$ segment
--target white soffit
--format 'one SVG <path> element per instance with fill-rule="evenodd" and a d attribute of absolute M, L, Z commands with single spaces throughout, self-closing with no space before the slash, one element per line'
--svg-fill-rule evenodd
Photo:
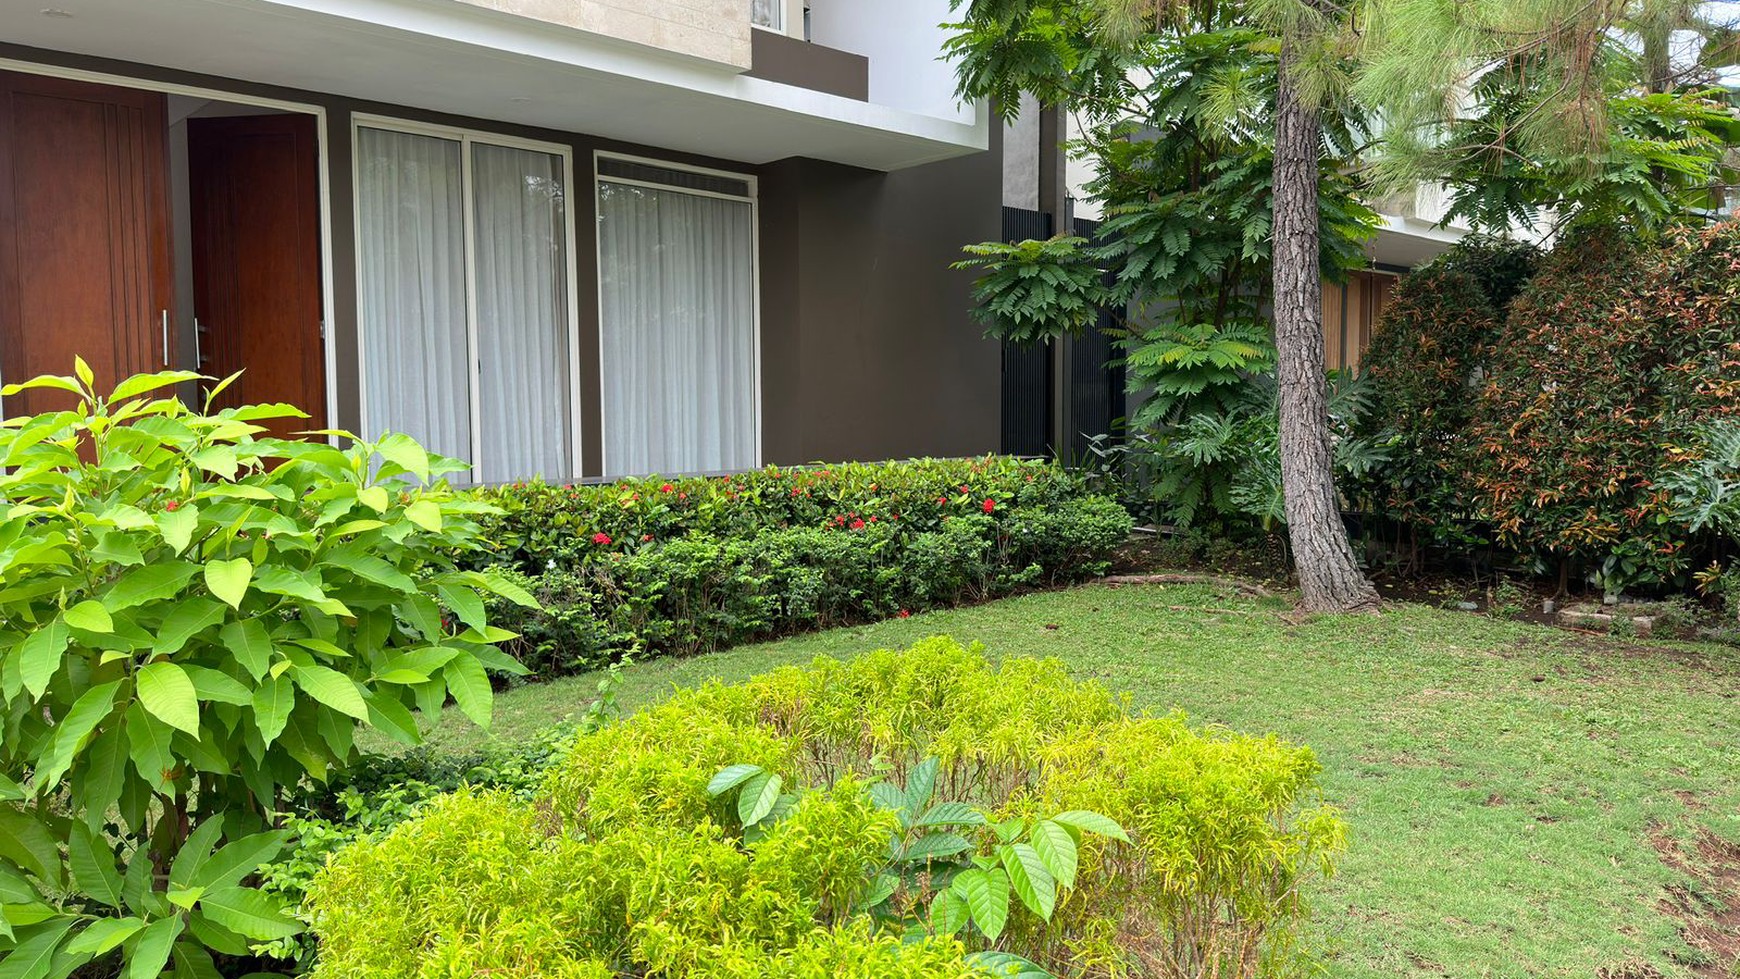
<path fill-rule="evenodd" d="M 735 73 L 734 69 L 450 0 L 0 0 L 0 42 L 98 57 L 572 133 L 582 133 L 747 163 L 805 157 L 888 171 L 965 155 L 988 148 L 987 112 L 966 123 L 866 103 Z"/>
<path fill-rule="evenodd" d="M 1367 243 L 1366 250 L 1372 261 L 1380 264 L 1414 268 L 1436 258 L 1467 234 L 1466 230 L 1454 227 L 1441 227 L 1429 222 L 1392 215 L 1379 215 L 1382 223 L 1373 239 Z"/>

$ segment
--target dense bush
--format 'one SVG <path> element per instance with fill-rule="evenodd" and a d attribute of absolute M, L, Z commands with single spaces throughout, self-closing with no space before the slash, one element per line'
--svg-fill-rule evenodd
<path fill-rule="evenodd" d="M 346 446 L 265 438 L 257 421 L 299 415 L 285 406 L 242 407 L 203 415 L 160 393 L 197 376 L 178 372 L 133 377 L 102 397 L 82 360 L 72 377 L 44 377 L 9 387 L 58 389 L 75 408 L 9 420 L 0 429 L 0 566 L 6 571 L 0 618 L 0 975 L 61 977 L 84 965 L 139 976 L 213 976 L 212 953 L 245 960 L 257 944 L 286 938 L 300 929 L 268 894 L 253 886 L 258 866 L 282 849 L 290 835 L 274 823 L 287 791 L 306 779 L 322 780 L 356 758 L 355 733 L 365 724 L 410 744 L 420 738 L 413 707 L 432 720 L 450 695 L 478 723 L 488 724 L 492 695 L 485 668 L 519 668 L 491 644 L 503 634 L 488 623 L 480 591 L 531 600 L 497 576 L 456 569 L 452 557 L 476 546 L 480 503 L 454 496 L 437 478 L 446 466 L 402 435 Z"/>
<path fill-rule="evenodd" d="M 1393 458 L 1363 489 L 1374 510 L 1429 533 L 1437 543 L 1464 548 L 1490 539 L 1537 559 L 1543 568 L 1579 569 L 1610 593 L 1635 585 L 1678 584 L 1710 533 L 1669 483 L 1703 457 L 1702 424 L 1712 418 L 1740 413 L 1740 290 L 1732 271 L 1740 265 L 1740 226 L 1683 227 L 1653 240 L 1620 229 L 1582 228 L 1539 261 L 1531 248 L 1483 242 L 1459 248 L 1401 282 L 1365 361 L 1374 396 L 1372 422 L 1394 430 Z"/>
<path fill-rule="evenodd" d="M 1740 261 L 1740 227 L 1727 224 L 1704 229 L 1681 229 L 1659 242 L 1640 242 L 1613 231 L 1587 233 L 1559 246 L 1513 306 L 1505 327 L 1496 339 L 1471 431 L 1470 471 L 1475 505 L 1493 522 L 1501 540 L 1548 559 L 1579 561 L 1610 593 L 1631 584 L 1671 581 L 1684 572 L 1694 538 L 1661 477 L 1686 452 L 1693 428 L 1699 420 L 1740 410 L 1740 286 L 1732 272 Z"/>
<path fill-rule="evenodd" d="M 945 638 L 910 649 L 781 670 L 737 686 L 712 684 L 575 740 L 532 803 L 501 793 L 459 792 L 383 837 L 343 851 L 316 880 L 309 907 L 322 944 L 317 977 L 532 976 L 860 976 L 963 977 L 1017 955 L 1062 975 L 1255 976 L 1294 951 L 1306 883 L 1330 868 L 1345 839 L 1339 816 L 1316 801 L 1318 765 L 1308 748 L 1187 725 L 1181 717 L 1139 717 L 1097 685 L 1070 680 L 1057 662 L 1014 659 L 997 665 Z"/>
<path fill-rule="evenodd" d="M 1469 430 L 1485 361 L 1501 323 L 1481 281 L 1449 263 L 1434 264 L 1403 278 L 1393 291 L 1361 366 L 1373 396 L 1364 427 L 1370 433 L 1391 432 L 1391 458 L 1368 481 L 1364 495 L 1374 511 L 1428 533 L 1437 543 L 1463 547 L 1477 540 L 1468 475 Z"/>
<path fill-rule="evenodd" d="M 1380 319 L 1361 365 L 1362 376 L 1370 384 L 1371 408 L 1360 431 L 1390 443 L 1389 461 L 1359 482 L 1354 494 L 1361 504 L 1447 548 L 1466 549 L 1485 543 L 1489 534 L 1481 519 L 1469 479 L 1472 447 L 1469 430 L 1497 336 L 1514 301 L 1536 273 L 1542 254 L 1534 244 L 1470 235 L 1427 266 L 1401 279 Z"/>
<path fill-rule="evenodd" d="M 957 516 L 978 513 L 1006 516 L 1014 506 L 1044 507 L 1080 497 L 1080 485 L 1064 471 L 1047 463 L 992 456 L 965 460 L 927 459 L 885 463 L 855 463 L 793 468 L 771 467 L 734 476 L 626 479 L 602 485 L 561 486 L 532 481 L 476 491 L 476 497 L 502 511 L 485 523 L 486 534 L 496 547 L 491 559 L 531 575 L 552 569 L 575 571 L 598 562 L 696 535 L 742 539 L 770 529 L 810 528 L 863 529 L 855 524 L 889 523 L 905 534 L 938 529 Z"/>
<path fill-rule="evenodd" d="M 629 480 L 598 487 L 556 487 L 534 483 L 483 491 L 482 498 L 504 509 L 487 531 L 543 608 L 523 611 L 501 600 L 490 611 L 519 636 L 506 647 L 538 676 L 552 676 L 590 669 L 631 652 L 690 654 L 810 628 L 821 628 L 1004 595 L 1019 589 L 1081 579 L 1103 571 L 1113 548 L 1127 537 L 1131 520 L 1117 503 L 1090 494 L 1072 477 L 1051 465 L 1000 458 L 765 470 L 727 478 Z"/>

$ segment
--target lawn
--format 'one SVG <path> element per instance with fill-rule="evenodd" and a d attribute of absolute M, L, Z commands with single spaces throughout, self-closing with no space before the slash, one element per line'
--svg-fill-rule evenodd
<path fill-rule="evenodd" d="M 1332 977 L 1725 976 L 1740 974 L 1681 940 L 1681 921 L 1662 910 L 1675 893 L 1709 913 L 1700 928 L 1715 933 L 1722 885 L 1693 880 L 1666 865 L 1656 847 L 1679 841 L 1690 853 L 1700 831 L 1740 842 L 1740 653 L 1722 647 L 1609 640 L 1410 605 L 1392 605 L 1383 615 L 1291 622 L 1281 601 L 1251 601 L 1204 586 L 1095 586 L 799 637 L 688 660 L 650 661 L 629 671 L 622 698 L 631 706 L 711 677 L 732 680 L 820 655 L 845 656 L 941 633 L 984 643 L 994 655 L 1050 655 L 1157 711 L 1181 708 L 1197 720 L 1309 743 L 1325 765 L 1324 790 L 1349 817 L 1354 842 L 1337 878 L 1315 891 L 1314 940 Z M 495 737 L 527 735 L 579 710 L 592 698 L 596 680 L 584 678 L 506 692 L 497 703 Z M 451 712 L 431 738 L 442 748 L 461 749 L 484 735 Z"/>

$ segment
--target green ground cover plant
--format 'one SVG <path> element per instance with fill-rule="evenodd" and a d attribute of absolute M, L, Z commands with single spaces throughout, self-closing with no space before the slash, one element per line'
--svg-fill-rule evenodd
<path fill-rule="evenodd" d="M 132 377 L 102 395 L 82 360 L 71 377 L 42 377 L 6 388 L 62 391 L 69 407 L 0 425 L 0 742 L 0 974 L 10 979 L 61 978 L 82 967 L 140 979 L 165 972 L 184 979 L 216 975 L 214 959 L 245 972 L 258 947 L 301 931 L 276 898 L 255 886 L 258 870 L 290 840 L 275 814 L 303 780 L 325 780 L 357 758 L 356 733 L 366 727 L 411 744 L 421 737 L 412 710 L 433 721 L 451 696 L 474 722 L 487 725 L 493 693 L 485 670 L 519 668 L 492 644 L 506 634 L 488 624 L 482 594 L 531 599 L 496 575 L 455 568 L 453 556 L 476 546 L 482 504 L 427 483 L 452 467 L 401 435 L 335 445 L 267 438 L 257 421 L 301 415 L 283 404 L 196 413 L 173 396 L 174 387 L 200 378 L 177 372 Z"/>
<path fill-rule="evenodd" d="M 520 635 L 505 647 L 540 680 L 593 668 L 624 656 L 689 655 L 798 631 L 894 616 L 1081 580 L 1104 572 L 1112 552 L 1129 535 L 1130 517 L 1116 502 L 1092 493 L 1079 478 L 1052 464 L 1001 457 L 767 469 L 729 477 L 625 480 L 599 486 L 514 485 L 478 491 L 475 497 L 503 511 L 486 521 L 485 536 L 498 544 L 493 554 L 472 558 L 480 568 L 496 561 L 541 602 L 537 609 L 497 600 L 491 610 L 495 620 Z"/>
<path fill-rule="evenodd" d="M 1063 975 L 1259 976 L 1294 961 L 1309 886 L 1331 871 L 1346 842 L 1340 815 L 1318 799 L 1319 765 L 1310 749 L 1276 739 L 1190 726 L 1180 714 L 1145 716 L 1095 682 L 1073 680 L 1058 661 L 1013 657 L 997 662 L 944 637 L 908 648 L 785 668 L 742 683 L 681 690 L 664 703 L 575 738 L 530 803 L 504 792 L 466 790 L 430 803 L 419 817 L 339 853 L 310 886 L 309 911 L 321 944 L 315 977 L 473 975 L 818 976 L 851 962 L 860 973 L 952 978 L 1008 965 Z"/>
<path fill-rule="evenodd" d="M 1736 904 L 1740 897 L 1664 862 L 1658 845 L 1680 847 L 1698 871 L 1697 840 L 1740 842 L 1740 788 L 1732 752 L 1740 737 L 1740 653 L 1723 646 L 1594 637 L 1419 605 L 1391 602 L 1382 615 L 1293 620 L 1284 599 L 1257 600 L 1206 586 L 1142 587 L 1087 586 L 796 637 L 704 656 L 648 662 L 622 674 L 619 703 L 634 712 L 715 678 L 729 684 L 822 655 L 847 658 L 868 649 L 905 647 L 938 632 L 980 641 L 1003 657 L 1056 657 L 1076 676 L 1126 693 L 1134 710 L 1186 710 L 1194 720 L 1310 744 L 1322 766 L 1322 791 L 1347 821 L 1350 843 L 1334 877 L 1317 888 L 1303 942 L 1320 974 L 1338 979 L 1438 979 L 1443 976 L 1546 977 L 1723 975 L 1732 965 L 1684 939 L 1676 894 Z M 450 712 L 428 739 L 435 755 L 473 755 L 484 744 L 509 744 L 560 722 L 596 698 L 594 676 L 518 688 L 502 694 L 492 736 Z"/>

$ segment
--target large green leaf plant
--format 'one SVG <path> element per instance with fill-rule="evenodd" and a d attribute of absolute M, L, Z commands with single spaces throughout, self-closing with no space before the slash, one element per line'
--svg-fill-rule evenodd
<path fill-rule="evenodd" d="M 304 779 L 322 780 L 357 757 L 356 730 L 365 725 L 407 744 L 420 740 L 413 708 L 431 721 L 450 698 L 476 723 L 488 724 L 493 703 L 488 671 L 518 669 L 494 644 L 510 636 L 486 622 L 484 593 L 531 604 L 531 596 L 491 574 L 456 569 L 453 557 L 480 546 L 475 518 L 488 507 L 452 493 L 441 476 L 460 467 L 396 433 L 372 443 L 343 432 L 313 433 L 332 442 L 267 438 L 262 420 L 305 416 L 288 405 L 246 406 L 198 414 L 172 395 L 176 387 L 201 379 L 184 371 L 135 376 L 99 396 L 91 370 L 80 360 L 73 376 L 42 376 L 3 390 L 55 390 L 69 408 L 6 421 L 0 428 L 0 856 L 0 977 L 23 979 L 66 976 L 90 962 L 112 963 L 126 978 L 215 976 L 214 954 L 243 967 L 260 945 L 297 933 L 301 925 L 251 881 L 288 840 L 276 814 L 283 791 Z"/>

